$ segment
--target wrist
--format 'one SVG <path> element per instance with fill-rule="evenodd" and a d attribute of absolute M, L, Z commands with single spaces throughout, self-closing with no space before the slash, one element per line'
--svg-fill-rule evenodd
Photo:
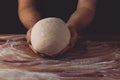
<path fill-rule="evenodd" d="M 68 28 L 73 30 L 77 32 L 78 32 L 78 29 L 74 26 L 67 25 Z"/>
<path fill-rule="evenodd" d="M 82 29 L 80 29 L 74 26 L 68 26 L 69 30 L 72 30 L 79 34 L 82 34 L 80 35 L 84 34 L 84 29 L 80 28 Z"/>

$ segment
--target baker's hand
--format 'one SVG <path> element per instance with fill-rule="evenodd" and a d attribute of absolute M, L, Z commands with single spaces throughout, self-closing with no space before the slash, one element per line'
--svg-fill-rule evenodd
<path fill-rule="evenodd" d="M 26 39 L 28 44 L 31 44 L 31 39 L 30 41 L 31 37 L 31 32 L 32 28 L 27 31 Z"/>
<path fill-rule="evenodd" d="M 27 42 L 29 46 L 33 51 L 33 52 L 37 53 L 38 52 L 34 50 L 31 44 L 31 32 L 32 28 L 28 30 L 27 33 L 26 37 L 27 41 Z"/>
<path fill-rule="evenodd" d="M 69 28 L 71 34 L 71 38 L 69 43 L 68 46 L 61 51 L 60 54 L 62 54 L 68 51 L 74 47 L 76 42 L 77 42 L 78 36 L 77 30 L 74 28 Z"/>
<path fill-rule="evenodd" d="M 32 28 L 28 30 L 27 33 L 26 38 L 28 45 L 33 52 L 37 54 L 41 54 L 39 56 L 45 57 L 44 56 L 44 55 L 38 52 L 32 47 L 31 40 L 31 34 Z"/>

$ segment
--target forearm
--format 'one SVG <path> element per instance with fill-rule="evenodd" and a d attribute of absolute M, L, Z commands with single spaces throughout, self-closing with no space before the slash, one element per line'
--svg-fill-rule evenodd
<path fill-rule="evenodd" d="M 71 16 L 67 23 L 68 27 L 74 28 L 78 31 L 84 30 L 83 29 L 87 26 L 88 26 L 93 19 L 95 14 L 95 11 L 93 10 L 87 9 L 89 8 L 82 7 L 78 9 L 71 15 Z"/>
<path fill-rule="evenodd" d="M 24 26 L 28 29 L 32 28 L 35 23 L 41 19 L 41 17 L 38 11 L 34 8 L 28 7 L 29 8 L 19 9 L 18 11 L 19 17 Z"/>

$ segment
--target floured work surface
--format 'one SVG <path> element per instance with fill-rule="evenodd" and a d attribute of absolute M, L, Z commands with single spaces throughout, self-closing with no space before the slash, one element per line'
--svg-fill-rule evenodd
<path fill-rule="evenodd" d="M 31 49 L 28 46 L 25 39 L 25 35 L 8 35 L 10 36 L 5 35 L 1 35 L 0 38 L 0 80 L 75 80 L 73 79 L 80 80 L 119 80 L 120 78 L 120 40 L 116 39 L 115 39 L 112 37 L 106 38 L 109 36 L 103 37 L 98 37 L 100 36 L 94 37 L 96 36 L 91 37 L 89 36 L 84 38 L 84 37 L 79 38 L 79 40 L 76 45 L 75 48 L 70 51 L 62 56 L 59 57 L 55 59 L 40 58 L 37 54 L 33 53 Z"/>

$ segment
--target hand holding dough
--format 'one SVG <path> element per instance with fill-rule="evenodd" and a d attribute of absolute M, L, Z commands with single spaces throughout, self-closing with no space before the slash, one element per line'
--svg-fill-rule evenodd
<path fill-rule="evenodd" d="M 31 42 L 32 46 L 37 52 L 47 54 L 45 55 L 51 56 L 55 55 L 65 48 L 69 43 L 70 39 L 70 32 L 64 21 L 61 20 L 61 19 L 53 17 L 49 17 L 51 18 L 46 18 L 39 21 L 33 26 L 31 33 Z"/>

